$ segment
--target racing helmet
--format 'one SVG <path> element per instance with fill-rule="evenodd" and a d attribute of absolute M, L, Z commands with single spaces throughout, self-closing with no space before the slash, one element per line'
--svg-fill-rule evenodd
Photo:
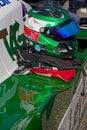
<path fill-rule="evenodd" d="M 36 49 L 37 44 L 39 47 L 39 51 L 43 49 L 44 48 L 47 53 L 58 56 L 59 57 L 69 59 L 75 57 L 76 54 L 78 50 L 78 43 L 76 38 L 75 35 L 80 32 L 80 30 L 77 24 L 69 15 L 66 10 L 63 9 L 59 7 L 60 8 L 53 6 L 46 5 L 42 7 L 38 7 L 34 9 L 31 9 L 27 14 L 29 19 L 25 20 L 24 31 L 25 36 L 26 36 L 31 40 L 33 44 L 35 49 Z M 31 19 L 33 20 L 32 22 L 30 21 Z M 29 22 L 29 23 L 27 22 L 28 20 Z M 30 27 L 29 25 L 30 23 Z"/>

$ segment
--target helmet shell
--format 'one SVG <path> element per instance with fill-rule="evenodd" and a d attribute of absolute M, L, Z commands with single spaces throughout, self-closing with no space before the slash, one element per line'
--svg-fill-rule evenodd
<path fill-rule="evenodd" d="M 79 28 L 75 22 L 69 15 L 66 11 L 60 8 L 57 8 L 53 6 L 42 6 L 44 7 L 40 7 L 33 9 L 31 9 L 27 14 L 25 20 L 24 29 L 24 33 L 27 38 L 32 41 L 34 48 L 37 44 L 39 45 L 41 49 L 39 50 L 43 50 L 43 49 L 47 52 L 51 54 L 56 55 L 61 57 L 65 57 L 69 58 L 73 57 L 78 49 L 78 44 L 76 38 L 73 36 L 78 33 L 79 33 L 80 29 Z"/>

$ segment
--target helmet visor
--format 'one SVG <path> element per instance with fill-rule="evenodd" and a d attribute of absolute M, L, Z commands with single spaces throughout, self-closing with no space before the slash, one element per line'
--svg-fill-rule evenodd
<path fill-rule="evenodd" d="M 57 27 L 53 26 L 52 28 L 51 26 L 51 32 L 53 39 L 57 41 L 58 40 L 62 40 L 72 36 L 80 32 L 80 30 L 76 23 L 74 22 L 76 21 L 69 21 L 71 22 L 66 22 L 64 26 L 64 23 L 61 25 Z"/>

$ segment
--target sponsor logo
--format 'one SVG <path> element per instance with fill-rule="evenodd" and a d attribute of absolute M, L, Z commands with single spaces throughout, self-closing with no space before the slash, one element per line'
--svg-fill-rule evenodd
<path fill-rule="evenodd" d="M 0 0 L 0 8 L 5 6 L 11 3 L 9 0 Z"/>
<path fill-rule="evenodd" d="M 3 40 L 5 46 L 8 52 L 12 59 L 14 59 L 13 56 L 14 52 L 23 44 L 23 41 L 25 38 L 24 34 L 20 34 L 18 33 L 19 31 L 20 25 L 16 20 L 15 22 L 12 26 L 11 24 L 9 28 L 2 29 L 4 30 L 0 30 L 0 40 Z M 9 32 L 11 33 L 8 33 Z"/>
<path fill-rule="evenodd" d="M 19 95 L 21 99 L 22 100 L 26 101 L 32 104 L 34 104 L 34 98 L 35 92 L 34 92 L 31 90 L 28 91 L 22 87 L 19 89 Z"/>

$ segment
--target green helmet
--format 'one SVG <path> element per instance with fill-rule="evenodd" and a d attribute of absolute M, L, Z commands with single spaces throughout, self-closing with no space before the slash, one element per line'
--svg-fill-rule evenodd
<path fill-rule="evenodd" d="M 27 38 L 31 41 L 34 49 L 40 52 L 41 50 L 45 50 L 45 52 L 50 54 L 58 56 L 62 58 L 73 58 L 75 56 L 78 49 L 78 43 L 76 38 L 75 35 L 76 34 L 80 32 L 80 30 L 76 23 L 69 15 L 66 10 L 53 6 L 46 5 L 42 7 L 38 7 L 34 9 L 31 9 L 27 14 L 25 20 L 24 29 L 24 33 Z"/>

